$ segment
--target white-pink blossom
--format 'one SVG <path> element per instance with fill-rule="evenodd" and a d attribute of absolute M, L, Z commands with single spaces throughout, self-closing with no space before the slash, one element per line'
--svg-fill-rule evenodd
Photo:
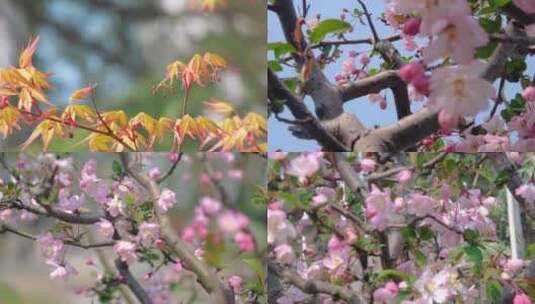
<path fill-rule="evenodd" d="M 161 213 L 165 213 L 166 212 L 173 207 L 176 203 L 176 197 L 175 192 L 169 189 L 165 188 L 161 191 L 161 192 L 159 197 L 157 203 L 158 208 Z"/>
<path fill-rule="evenodd" d="M 228 281 L 229 284 L 233 290 L 234 293 L 239 293 L 241 288 L 241 284 L 242 280 L 241 277 L 234 275 L 229 278 Z"/>
<path fill-rule="evenodd" d="M 210 216 L 215 214 L 219 212 L 221 208 L 221 204 L 222 203 L 217 200 L 210 197 L 202 197 L 200 201 L 200 206 L 202 210 L 205 214 Z"/>
<path fill-rule="evenodd" d="M 290 264 L 296 259 L 293 249 L 290 245 L 286 244 L 281 244 L 274 248 L 275 258 L 279 263 L 288 264 Z"/>
<path fill-rule="evenodd" d="M 315 153 L 304 153 L 291 160 L 287 173 L 298 177 L 300 182 L 305 182 L 308 178 L 312 176 L 319 170 L 320 166 L 320 157 Z"/>
<path fill-rule="evenodd" d="M 119 241 L 114 245 L 113 249 L 117 255 L 121 258 L 121 260 L 127 263 L 132 263 L 136 261 L 137 259 L 136 248 L 137 248 L 136 244 L 131 242 L 125 241 Z"/>
<path fill-rule="evenodd" d="M 95 227 L 107 238 L 110 239 L 112 238 L 115 231 L 113 224 L 109 221 L 103 218 L 98 221 L 100 222 L 95 223 Z"/>
<path fill-rule="evenodd" d="M 431 77 L 431 93 L 429 97 L 429 107 L 440 112 L 449 119 L 475 115 L 489 106 L 489 100 L 495 96 L 495 88 L 487 81 L 481 77 L 486 66 L 480 62 L 475 62 L 468 65 L 453 67 L 446 67 L 435 70 Z M 444 127 L 451 127 L 451 125 L 444 125 Z"/>
<path fill-rule="evenodd" d="M 160 225 L 156 223 L 144 222 L 139 225 L 139 229 L 137 237 L 138 242 L 139 242 L 145 246 L 149 246 L 160 237 Z"/>

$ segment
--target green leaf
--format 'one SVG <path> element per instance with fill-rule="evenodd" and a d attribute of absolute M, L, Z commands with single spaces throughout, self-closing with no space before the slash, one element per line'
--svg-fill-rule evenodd
<path fill-rule="evenodd" d="M 491 7 L 496 8 L 502 7 L 511 2 L 511 0 L 489 0 Z"/>
<path fill-rule="evenodd" d="M 476 246 L 467 246 L 465 247 L 464 248 L 464 252 L 467 256 L 468 258 L 474 265 L 473 269 L 476 274 L 479 274 L 483 260 L 483 254 L 480 248 Z"/>
<path fill-rule="evenodd" d="M 120 179 L 123 175 L 123 170 L 122 166 L 119 161 L 115 160 L 112 163 L 112 170 L 113 176 L 111 177 L 115 180 L 116 180 Z"/>
<path fill-rule="evenodd" d="M 259 262 L 258 259 L 252 258 L 246 258 L 248 259 L 243 259 L 244 264 L 245 263 L 255 272 L 258 282 L 261 286 L 265 286 L 265 280 L 266 276 L 265 273 L 265 269 L 262 263 Z"/>
<path fill-rule="evenodd" d="M 498 16 L 494 19 L 488 18 L 480 18 L 479 22 L 482 27 L 484 28 L 487 33 L 491 34 L 499 32 L 501 28 L 501 25 L 502 21 L 500 15 L 496 15 Z"/>
<path fill-rule="evenodd" d="M 408 300 L 411 296 L 411 292 L 406 290 L 402 290 L 398 292 L 396 299 L 396 304 L 400 304 L 406 300 Z"/>
<path fill-rule="evenodd" d="M 414 253 L 415 258 L 416 262 L 416 263 L 419 267 L 424 268 L 427 262 L 427 259 L 425 255 L 419 250 L 415 250 Z"/>
<path fill-rule="evenodd" d="M 321 22 L 310 34 L 310 39 L 312 43 L 318 43 L 324 39 L 328 34 L 343 33 L 351 30 L 352 26 L 347 22 L 337 19 L 326 19 Z"/>
<path fill-rule="evenodd" d="M 494 280 L 492 280 L 487 282 L 486 291 L 487 295 L 492 302 L 493 303 L 497 303 L 501 296 L 502 292 L 502 287 L 500 283 Z"/>
<path fill-rule="evenodd" d="M 526 259 L 534 259 L 535 257 L 535 242 L 527 247 L 526 254 Z"/>
<path fill-rule="evenodd" d="M 494 41 L 492 41 L 487 44 L 487 45 L 480 47 L 476 49 L 475 57 L 479 59 L 486 59 L 490 57 L 494 52 L 498 45 L 498 43 Z"/>
<path fill-rule="evenodd" d="M 277 42 L 273 43 L 268 43 L 267 48 L 268 50 L 273 51 L 276 58 L 280 58 L 280 56 L 281 56 L 288 53 L 296 52 L 295 48 L 291 44 L 282 42 Z"/>
<path fill-rule="evenodd" d="M 407 282 L 410 283 L 414 282 L 415 278 L 415 277 L 407 273 L 395 270 L 389 269 L 385 269 L 387 270 L 383 270 L 378 273 L 377 280 L 385 280 L 395 278 L 397 278 Z"/>
<path fill-rule="evenodd" d="M 279 72 L 283 70 L 282 65 L 276 60 L 270 60 L 268 63 L 268 67 L 274 72 Z"/>

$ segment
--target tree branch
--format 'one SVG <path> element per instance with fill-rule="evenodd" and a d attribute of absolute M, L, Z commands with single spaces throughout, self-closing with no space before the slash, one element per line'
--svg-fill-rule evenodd
<path fill-rule="evenodd" d="M 290 270 L 291 269 L 284 268 L 271 262 L 268 262 L 268 271 L 275 274 L 284 280 L 305 292 L 313 295 L 322 293 L 330 295 L 335 298 L 339 298 L 350 304 L 359 304 L 363 303 L 359 295 L 347 288 L 316 280 L 305 280 L 297 273 Z"/>
<path fill-rule="evenodd" d="M 317 140 L 324 148 L 330 151 L 348 151 L 348 149 L 324 129 L 319 122 L 307 109 L 303 101 L 290 91 L 280 80 L 271 69 L 268 69 L 268 96 L 270 100 L 285 100 L 285 103 L 293 114 L 295 118 L 305 122 L 303 126 L 313 138 Z"/>
<path fill-rule="evenodd" d="M 149 304 L 153 303 L 149 295 L 133 275 L 130 271 L 127 263 L 123 261 L 118 257 L 115 261 L 115 265 L 117 269 L 121 275 L 125 280 L 125 284 L 127 285 L 137 298 L 142 304 Z"/>
<path fill-rule="evenodd" d="M 202 263 L 194 254 L 183 240 L 176 236 L 176 231 L 173 230 L 169 218 L 165 215 L 160 215 L 155 211 L 155 216 L 161 228 L 162 236 L 166 243 L 180 259 L 191 271 L 197 275 L 197 279 L 201 285 L 206 291 L 214 296 L 214 303 L 219 304 L 233 304 L 234 300 L 233 293 L 220 282 L 215 273 Z M 128 154 L 124 153 L 120 153 L 119 155 L 125 171 L 144 188 L 148 190 L 154 203 L 157 202 L 160 195 L 160 191 L 157 184 L 147 176 L 138 174 L 130 169 L 129 163 Z"/>

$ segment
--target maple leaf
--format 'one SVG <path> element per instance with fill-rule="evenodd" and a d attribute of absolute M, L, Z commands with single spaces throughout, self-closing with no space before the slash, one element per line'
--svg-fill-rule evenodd
<path fill-rule="evenodd" d="M 191 136 L 189 137 L 193 138 L 195 137 L 196 127 L 196 122 L 190 115 L 186 115 L 181 118 L 182 119 L 177 120 L 177 121 L 174 128 L 175 130 L 175 137 L 177 141 L 178 144 L 182 144 L 186 136 Z"/>
<path fill-rule="evenodd" d="M 92 84 L 88 86 L 75 91 L 70 97 L 69 100 L 70 102 L 77 101 L 85 99 L 93 93 L 96 86 L 96 84 Z"/>
<path fill-rule="evenodd" d="M 26 48 L 24 49 L 19 58 L 19 66 L 24 69 L 27 68 L 33 68 L 33 64 L 32 62 L 33 56 L 36 51 L 37 47 L 37 44 L 39 40 L 39 39 L 38 35 L 35 39 L 29 41 L 29 42 Z"/>
<path fill-rule="evenodd" d="M 76 122 L 76 118 L 79 117 L 88 122 L 92 123 L 96 121 L 97 116 L 93 109 L 86 105 L 77 105 L 69 104 L 65 109 L 62 115 L 63 122 L 67 122 L 67 124 L 73 124 Z"/>
<path fill-rule="evenodd" d="M 20 130 L 20 125 L 19 127 L 18 122 L 22 115 L 18 109 L 12 106 L 7 106 L 0 110 L 0 132 L 3 136 L 5 138 L 12 133 L 13 129 L 17 129 Z"/>
<path fill-rule="evenodd" d="M 229 103 L 221 100 L 216 99 L 212 99 L 210 100 L 205 102 L 206 107 L 208 111 L 223 115 L 224 116 L 229 116 L 234 114 L 235 110 L 233 106 Z"/>
<path fill-rule="evenodd" d="M 48 147 L 50 144 L 54 136 L 56 135 L 62 138 L 66 138 L 68 134 L 66 128 L 64 128 L 63 124 L 59 122 L 47 119 L 40 122 L 29 137 L 21 146 L 21 150 L 25 150 L 28 146 L 38 138 L 41 137 L 43 144 L 43 150 L 47 151 Z"/>

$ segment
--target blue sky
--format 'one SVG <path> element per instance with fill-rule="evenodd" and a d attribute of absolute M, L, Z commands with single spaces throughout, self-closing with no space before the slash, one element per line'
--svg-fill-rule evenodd
<path fill-rule="evenodd" d="M 394 103 L 390 90 L 385 90 L 381 93 L 386 96 L 388 103 L 387 110 L 381 110 L 378 105 L 372 103 L 365 97 L 354 100 L 345 104 L 345 111 L 356 114 L 366 127 L 382 126 L 390 124 L 397 120 Z M 288 125 L 278 121 L 272 116 L 269 120 L 269 127 L 268 138 L 270 151 L 280 150 L 289 151 L 302 151 L 319 150 L 319 145 L 314 141 L 296 139 L 288 130 Z M 307 1 L 312 4 L 309 17 L 314 16 L 319 13 L 322 20 L 330 18 L 339 18 L 340 14 L 344 8 L 352 9 L 356 7 L 358 1 L 350 0 L 338 0 L 334 1 L 318 0 Z M 371 50 L 371 46 L 366 45 L 342 47 L 345 53 L 338 62 L 327 67 L 324 71 L 330 80 L 334 82 L 334 75 L 340 71 L 342 62 L 349 50 L 360 52 Z M 268 42 L 278 42 L 285 40 L 277 18 L 275 14 L 268 12 Z M 354 31 L 346 36 L 349 39 L 367 38 L 371 35 L 367 26 L 356 23 L 354 27 Z M 366 1 L 370 11 L 375 19 L 385 10 L 385 1 L 381 0 Z M 380 37 L 386 37 L 395 33 L 377 20 L 375 24 Z M 518 86 L 509 84 L 505 95 L 510 97 L 518 92 Z M 535 70 L 535 61 L 531 58 L 528 62 L 528 68 L 532 75 Z M 294 71 L 289 70 L 277 74 L 282 77 L 295 75 Z M 313 110 L 313 104 L 308 96 L 305 101 L 309 109 Z M 286 109 L 281 116 L 287 118 L 294 118 Z M 412 107 L 414 112 L 422 106 L 413 103 Z M 399 50 L 403 50 L 402 41 L 395 44 Z M 370 66 L 378 67 L 378 62 L 375 58 Z M 484 120 L 487 115 L 483 113 L 477 120 Z M 301 1 L 294 1 L 294 3 L 301 3 Z M 272 59 L 271 54 L 267 59 Z"/>

